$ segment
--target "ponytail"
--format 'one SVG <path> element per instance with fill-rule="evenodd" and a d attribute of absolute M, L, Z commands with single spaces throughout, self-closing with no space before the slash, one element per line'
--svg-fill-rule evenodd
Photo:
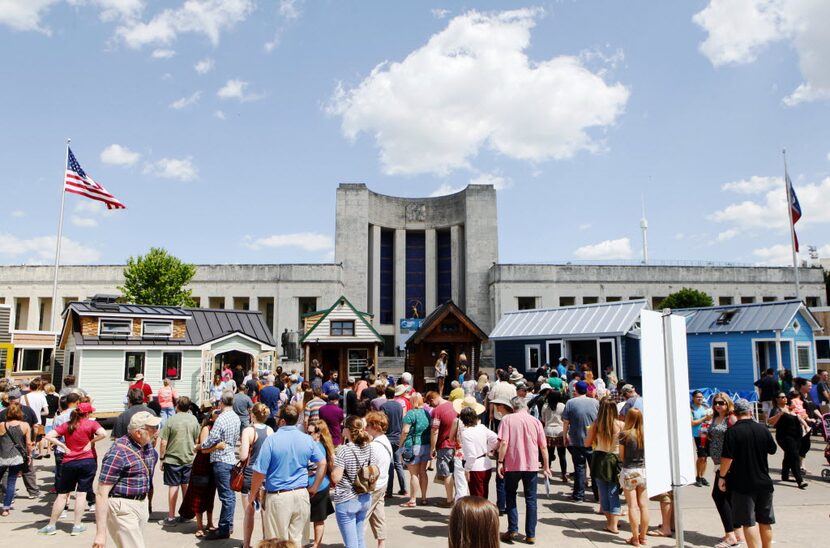
<path fill-rule="evenodd" d="M 371 442 L 372 438 L 365 430 L 365 422 L 363 418 L 353 415 L 346 418 L 345 426 L 349 431 L 351 441 L 358 446 L 362 447 Z"/>

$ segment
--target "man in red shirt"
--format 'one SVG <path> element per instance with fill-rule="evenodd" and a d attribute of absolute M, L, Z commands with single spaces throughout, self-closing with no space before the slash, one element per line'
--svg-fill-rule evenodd
<path fill-rule="evenodd" d="M 140 373 L 135 376 L 134 380 L 135 380 L 134 384 L 130 385 L 130 389 L 136 388 L 140 390 L 144 393 L 144 404 L 147 404 L 151 400 L 153 392 L 149 384 L 145 383 L 143 374 Z"/>
<path fill-rule="evenodd" d="M 456 448 L 457 413 L 452 403 L 443 399 L 437 392 L 429 391 L 426 396 L 426 400 L 432 409 L 431 454 L 432 458 L 437 459 L 436 468 L 436 479 L 442 479 L 445 487 L 447 499 L 442 506 L 451 507 L 454 501 L 454 484 L 453 480 L 454 462 L 454 456 Z"/>

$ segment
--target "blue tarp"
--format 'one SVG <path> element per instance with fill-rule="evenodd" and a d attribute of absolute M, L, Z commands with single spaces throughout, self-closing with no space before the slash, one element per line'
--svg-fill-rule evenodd
<path fill-rule="evenodd" d="M 734 402 L 736 399 L 745 399 L 751 402 L 755 402 L 759 401 L 757 392 L 755 390 L 747 391 L 741 391 L 735 392 L 723 391 L 717 388 L 707 388 L 697 388 L 689 391 L 689 400 L 692 401 L 692 395 L 694 392 L 699 390 L 704 396 L 707 405 L 711 406 L 712 398 L 715 394 L 722 392 L 726 392 Z"/>

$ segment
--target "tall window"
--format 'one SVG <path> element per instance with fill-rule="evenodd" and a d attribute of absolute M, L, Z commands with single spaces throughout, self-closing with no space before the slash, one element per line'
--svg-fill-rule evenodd
<path fill-rule="evenodd" d="M 810 343 L 805 344 L 798 344 L 796 348 L 797 354 L 797 368 L 799 372 L 812 372 L 811 353 Z"/>
<path fill-rule="evenodd" d="M 145 352 L 125 352 L 124 380 L 132 382 L 135 378 L 136 375 L 144 373 L 145 358 Z"/>
<path fill-rule="evenodd" d="M 532 345 L 525 345 L 526 371 L 534 370 L 539 368 L 541 364 L 541 359 L 540 344 L 534 344 Z"/>
<path fill-rule="evenodd" d="M 425 248 L 425 233 L 417 231 L 406 231 L 405 294 L 406 298 L 405 309 L 405 317 L 410 318 L 416 317 L 423 318 L 431 311 L 425 310 L 426 303 Z"/>
<path fill-rule="evenodd" d="M 713 373 L 729 373 L 728 360 L 727 343 L 711 343 L 710 349 L 711 355 L 711 369 Z"/>
<path fill-rule="evenodd" d="M 348 349 L 348 375 L 355 378 L 360 378 L 363 369 L 368 363 L 368 349 Z"/>
<path fill-rule="evenodd" d="M 353 336 L 355 328 L 354 324 L 354 320 L 332 320 L 330 324 L 330 334 L 333 336 Z"/>
<path fill-rule="evenodd" d="M 163 352 L 162 359 L 162 376 L 171 380 L 181 380 L 182 356 L 182 352 Z"/>
<path fill-rule="evenodd" d="M 390 230 L 381 230 L 380 257 L 380 323 L 386 325 L 393 323 L 394 294 L 394 231 Z M 386 348 L 394 348 L 394 345 Z"/>
<path fill-rule="evenodd" d="M 452 298 L 452 263 L 451 234 L 449 230 L 440 230 L 436 232 L 436 290 L 437 304 L 442 304 L 448 301 Z"/>

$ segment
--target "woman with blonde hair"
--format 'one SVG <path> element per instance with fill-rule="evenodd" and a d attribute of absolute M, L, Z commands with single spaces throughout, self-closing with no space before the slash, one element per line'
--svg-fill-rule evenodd
<path fill-rule="evenodd" d="M 330 494 L 330 481 L 329 476 L 334 467 L 334 458 L 335 450 L 327 424 L 321 420 L 310 422 L 307 428 L 307 432 L 318 446 L 324 451 L 327 468 L 327 472 L 319 488 L 310 499 L 310 521 L 313 526 L 313 548 L 320 548 L 323 537 L 326 518 L 334 512 Z M 317 463 L 311 463 L 309 467 L 309 480 L 308 487 L 312 486 L 316 478 Z M 308 538 L 308 529 L 304 533 L 304 538 Z"/>
<path fill-rule="evenodd" d="M 335 484 L 332 499 L 335 504 L 335 515 L 342 539 L 346 548 L 363 548 L 366 518 L 371 502 L 371 492 L 356 492 L 355 481 L 360 469 L 372 463 L 371 436 L 366 432 L 364 419 L 351 414 L 346 420 L 343 431 L 344 443 L 337 448 L 334 460 L 334 467 L 331 474 L 331 482 Z"/>
<path fill-rule="evenodd" d="M 427 492 L 428 478 L 426 469 L 431 457 L 430 452 L 431 421 L 429 413 L 424 408 L 424 400 L 422 396 L 416 393 L 411 399 L 412 409 L 404 415 L 401 433 L 401 460 L 406 466 L 410 474 L 410 499 L 400 506 L 407 508 L 415 507 L 418 493 L 417 487 L 420 486 L 421 492 L 421 505 L 427 505 Z"/>
<path fill-rule="evenodd" d="M 591 469 L 598 488 L 601 511 L 605 515 L 607 524 L 605 530 L 613 534 L 618 534 L 618 523 L 621 510 L 619 494 L 619 443 L 619 436 L 624 424 L 618 420 L 618 414 L 616 404 L 611 398 L 603 398 L 600 402 L 596 421 L 590 426 L 585 442 L 585 447 L 594 447 L 591 465 Z"/>
<path fill-rule="evenodd" d="M 449 516 L 448 544 L 449 548 L 499 548 L 500 544 L 499 537 L 499 518 L 498 511 L 495 505 L 486 499 L 478 496 L 465 496 L 456 502 Z"/>
<path fill-rule="evenodd" d="M 721 520 L 725 533 L 716 548 L 728 548 L 743 542 L 742 528 L 733 526 L 731 499 L 731 494 L 720 490 L 718 485 L 720 477 L 719 472 L 721 455 L 726 431 L 738 421 L 734 414 L 734 405 L 732 399 L 725 393 L 721 392 L 714 395 L 712 399 L 713 414 L 710 423 L 707 435 L 708 453 L 715 466 L 715 478 L 713 482 L 712 497 Z"/>
<path fill-rule="evenodd" d="M 243 525 L 243 548 L 250 548 L 255 516 L 254 507 L 248 502 L 251 497 L 257 500 L 259 493 L 250 493 L 253 470 L 253 466 L 266 439 L 274 431 L 264 423 L 269 418 L 270 410 L 264 403 L 256 403 L 250 411 L 251 424 L 242 431 L 240 438 L 240 451 L 239 455 L 240 461 L 247 461 L 244 473 L 244 483 L 241 493 L 243 497 L 243 505 L 245 509 Z"/>
<path fill-rule="evenodd" d="M 640 410 L 632 407 L 627 413 L 624 425 L 619 438 L 619 452 L 622 463 L 620 479 L 624 492 L 628 509 L 629 524 L 632 532 L 632 537 L 625 542 L 631 545 L 638 546 L 646 543 L 649 522 L 648 503 L 648 497 L 646 493 L 646 478 L 644 444 L 643 417 Z"/>

